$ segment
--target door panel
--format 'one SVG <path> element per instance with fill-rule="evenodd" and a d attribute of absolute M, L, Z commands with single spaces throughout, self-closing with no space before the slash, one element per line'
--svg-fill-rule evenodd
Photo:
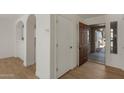
<path fill-rule="evenodd" d="M 72 21 L 62 16 L 57 16 L 57 26 L 56 24 L 57 28 L 57 60 L 56 58 L 57 62 L 57 78 L 58 78 L 71 69 L 72 67 L 71 68 L 73 61 L 72 63 L 73 59 L 73 54 L 72 50 L 73 46 L 72 43 L 73 45 L 72 41 L 73 43 L 73 36 L 72 25 Z"/>
<path fill-rule="evenodd" d="M 83 24 L 84 23 L 79 23 L 79 65 L 81 65 L 86 62 L 87 62 L 88 58 L 88 30 L 87 25 Z"/>

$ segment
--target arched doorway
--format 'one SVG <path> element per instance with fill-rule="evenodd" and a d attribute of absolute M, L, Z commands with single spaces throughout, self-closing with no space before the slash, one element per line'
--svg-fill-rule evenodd
<path fill-rule="evenodd" d="M 34 15 L 29 15 L 28 19 L 27 20 L 27 26 L 26 39 L 26 60 L 27 66 L 29 66 L 34 65 L 35 67 L 36 57 L 36 16 Z"/>

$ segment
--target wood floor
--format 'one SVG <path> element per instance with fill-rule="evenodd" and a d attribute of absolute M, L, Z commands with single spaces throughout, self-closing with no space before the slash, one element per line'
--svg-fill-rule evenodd
<path fill-rule="evenodd" d="M 75 68 L 75 69 L 68 72 L 64 75 L 61 77 L 59 78 L 62 79 L 124 79 L 124 71 L 122 71 L 122 70 L 110 67 L 105 67 L 104 65 L 92 62 L 88 62 L 79 67 Z"/>
<path fill-rule="evenodd" d="M 103 65 L 91 62 L 88 62 L 84 64 L 83 65 L 72 70 L 67 73 L 60 78 L 61 79 L 124 79 L 124 71 L 122 71 L 118 69 L 110 67 L 106 67 Z M 31 66 L 27 67 L 24 67 L 21 60 L 17 58 L 8 58 L 6 59 L 0 59 L 0 79 L 36 79 L 37 77 L 35 75 L 36 68 L 35 64 Z"/>
<path fill-rule="evenodd" d="M 8 58 L 4 59 L 0 59 L 0 79 L 36 79 L 37 77 L 35 75 L 35 65 L 30 66 L 28 67 L 24 67 L 21 60 L 17 58 Z"/>

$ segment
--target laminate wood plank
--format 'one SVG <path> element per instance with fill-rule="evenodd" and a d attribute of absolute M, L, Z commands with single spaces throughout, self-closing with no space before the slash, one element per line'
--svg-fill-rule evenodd
<path fill-rule="evenodd" d="M 11 58 L 1 59 L 0 60 L 0 79 L 34 79 L 38 78 L 36 77 L 34 71 L 35 73 L 35 64 L 31 66 L 27 67 L 24 67 L 23 64 L 22 60 L 18 59 L 20 58 L 9 57 Z"/>

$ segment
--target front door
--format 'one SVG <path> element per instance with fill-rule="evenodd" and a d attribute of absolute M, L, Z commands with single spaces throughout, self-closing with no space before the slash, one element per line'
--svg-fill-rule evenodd
<path fill-rule="evenodd" d="M 79 23 L 79 65 L 81 65 L 86 62 L 87 62 L 88 58 L 88 32 L 87 25 L 83 24 L 84 23 Z"/>

